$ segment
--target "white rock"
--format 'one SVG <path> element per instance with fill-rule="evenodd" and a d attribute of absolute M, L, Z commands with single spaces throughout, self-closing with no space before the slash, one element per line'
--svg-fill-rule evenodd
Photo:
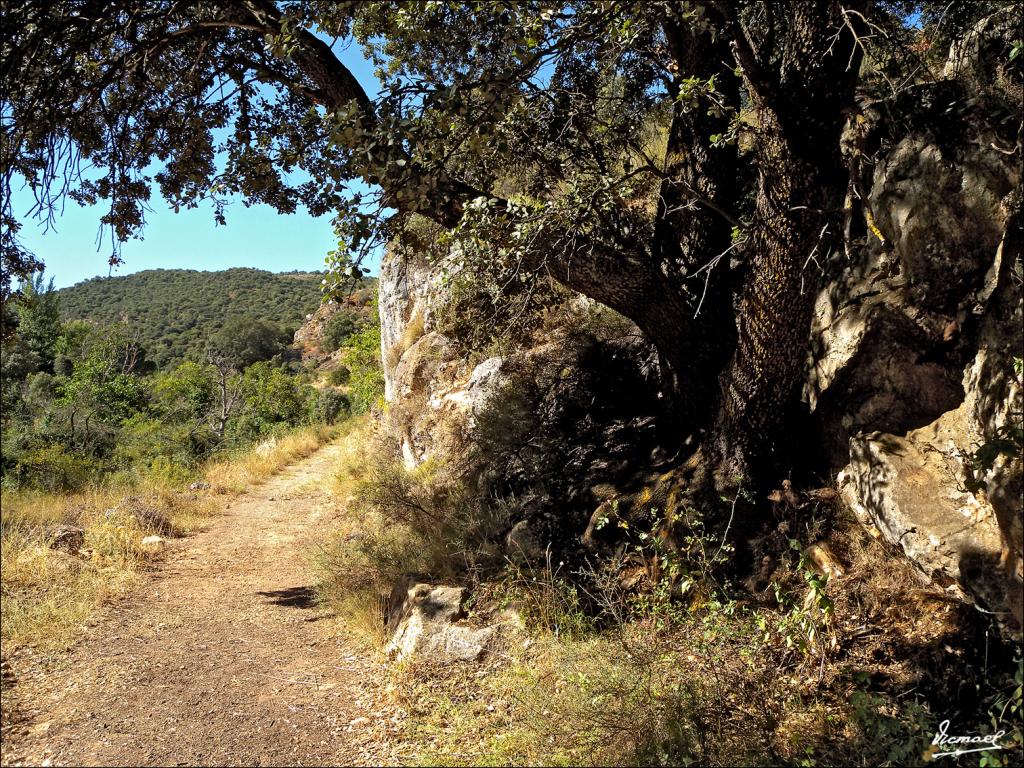
<path fill-rule="evenodd" d="M 403 602 L 392 612 L 389 623 L 393 630 L 393 635 L 385 650 L 389 657 L 402 660 L 418 656 L 425 656 L 440 660 L 473 661 L 482 654 L 487 643 L 496 631 L 495 626 L 476 629 L 453 623 L 461 617 L 466 591 L 458 587 L 438 586 L 420 583 L 407 588 Z"/>

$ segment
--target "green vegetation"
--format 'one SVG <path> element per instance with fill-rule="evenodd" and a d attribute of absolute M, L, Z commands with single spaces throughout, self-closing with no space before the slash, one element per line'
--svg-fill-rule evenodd
<path fill-rule="evenodd" d="M 61 316 L 67 320 L 86 320 L 102 324 L 125 323 L 137 333 L 137 340 L 158 367 L 164 368 L 187 359 L 202 360 L 209 339 L 230 325 L 259 319 L 267 336 L 277 335 L 286 346 L 293 333 L 320 304 L 322 274 L 305 272 L 277 273 L 241 268 L 214 272 L 191 270 L 149 270 L 119 277 L 95 278 L 58 291 Z"/>
<path fill-rule="evenodd" d="M 428 462 L 410 471 L 383 454 L 371 421 L 350 420 L 335 484 L 338 496 L 352 499 L 337 529 L 318 552 L 319 598 L 339 614 L 341 630 L 365 647 L 379 649 L 387 640 L 380 604 L 397 578 L 412 571 L 429 583 L 460 581 L 471 588 L 466 620 L 475 626 L 496 625 L 499 631 L 480 663 L 447 663 L 428 654 L 388 667 L 388 688 L 397 707 L 407 713 L 405 762 L 422 765 L 917 765 L 927 761 L 938 723 L 951 717 L 963 733 L 1002 733 L 1003 750 L 981 754 L 981 765 L 1011 765 L 1024 740 L 1021 719 L 1022 662 L 980 665 L 981 653 L 992 663 L 999 646 L 994 636 L 979 650 L 970 636 L 954 631 L 973 608 L 953 609 L 941 591 L 911 590 L 912 565 L 895 558 L 851 518 L 828 524 L 832 509 L 816 507 L 773 571 L 768 587 L 757 597 L 728 577 L 733 548 L 702 528 L 699 515 L 687 515 L 678 547 L 634 529 L 624 549 L 611 560 L 570 564 L 546 558 L 494 566 L 496 552 L 485 542 L 504 523 L 500 507 L 485 508 L 452 468 Z M 941 637 L 942 653 L 962 659 L 964 701 L 950 701 L 947 668 L 936 665 L 926 637 Z M 846 571 L 830 577 L 807 553 L 829 525 L 829 538 Z M 666 522 L 663 511 L 651 504 L 647 515 L 654 524 Z"/>
<path fill-rule="evenodd" d="M 347 369 L 347 381 L 351 399 L 353 413 L 362 414 L 379 404 L 384 393 L 384 381 L 380 363 L 380 329 L 378 324 L 368 326 L 348 337 L 342 345 L 342 356 L 343 370 Z"/>
<path fill-rule="evenodd" d="M 284 354 L 290 343 L 292 334 L 283 328 L 263 319 L 246 315 L 233 317 L 227 320 L 221 329 L 210 339 L 210 348 L 240 370 L 260 361 L 265 361 Z"/>
<path fill-rule="evenodd" d="M 808 255 L 850 248 L 858 228 L 834 221 L 851 192 L 850 223 L 872 218 L 851 169 L 869 165 L 871 152 L 842 138 L 860 102 L 902 99 L 939 79 L 952 41 L 966 40 L 980 19 L 1007 6 L 1002 3 L 819 3 L 276 3 L 150 6 L 140 12 L 124 0 L 85 28 L 63 22 L 77 13 L 73 3 L 45 13 L 33 4 L 12 6 L 8 27 L 20 30 L 2 81 L 12 133 L 2 148 L 4 192 L 23 180 L 37 193 L 36 217 L 52 215 L 66 197 L 101 206 L 115 245 L 141 233 L 150 199 L 158 192 L 177 210 L 213 198 L 217 222 L 229 222 L 225 202 L 235 196 L 290 214 L 302 205 L 315 216 L 331 214 L 337 240 L 327 281 L 361 275 L 365 257 L 421 215 L 459 245 L 471 281 L 478 266 L 492 262 L 518 274 L 544 275 L 632 319 L 671 370 L 669 399 L 682 403 L 676 450 L 704 435 L 716 437 L 702 448 L 718 470 L 710 497 L 765 483 L 779 468 L 777 449 L 801 422 L 799 401 L 812 306 L 827 271 L 804 269 Z M 986 50 L 985 69 L 1003 69 L 999 89 L 971 88 L 952 100 L 1000 116 L 996 145 L 1013 147 L 1018 123 L 1021 58 L 1015 36 Z M 193 316 L 166 302 L 169 327 L 142 341 L 159 365 L 200 343 L 189 335 Z M 28 275 L 38 264 L 17 238 L 20 224 L 9 204 L 3 207 L 5 275 Z M 322 41 L 341 41 L 375 64 L 379 88 L 370 94 Z M 456 285 L 466 305 L 486 306 L 487 293 Z M 522 280 L 514 305 L 531 305 L 530 280 Z M 247 312 L 281 323 L 254 305 Z M 150 342 L 174 334 L 174 346 Z M 274 87 L 251 89 L 253 79 Z"/>
<path fill-rule="evenodd" d="M 328 350 L 333 351 L 339 349 L 349 337 L 358 332 L 364 325 L 363 318 L 361 314 L 348 307 L 343 307 L 330 318 L 324 330 L 324 347 Z"/>
<path fill-rule="evenodd" d="M 117 321 L 105 324 L 84 319 L 61 320 L 68 293 L 55 291 L 38 276 L 11 301 L 15 332 L 4 341 L 2 355 L 3 439 L 1 457 L 4 486 L 68 492 L 105 480 L 133 482 L 148 476 L 179 483 L 196 474 L 207 460 L 218 453 L 243 451 L 256 442 L 306 424 L 330 424 L 346 417 L 351 409 L 366 412 L 380 397 L 379 331 L 375 322 L 361 321 L 359 331 L 343 339 L 343 356 L 352 375 L 349 394 L 332 386 L 314 387 L 315 375 L 288 361 L 290 335 L 266 319 L 233 313 L 231 299 L 220 301 L 220 312 L 229 312 L 229 320 L 195 343 L 189 354 L 195 358 L 159 368 L 151 361 L 144 340 L 147 329 L 133 323 Z M 86 293 L 97 307 L 114 308 L 129 277 L 126 282 L 92 281 Z M 142 294 L 131 301 L 141 318 L 160 314 L 145 302 L 150 297 L 163 313 L 168 294 Z M 227 286 L 263 274 L 252 270 L 232 270 L 224 274 Z M 307 274 L 273 278 L 294 286 L 308 285 Z M 106 286 L 112 287 L 115 301 L 100 300 Z M 197 276 L 197 272 L 174 272 L 160 277 Z M 171 283 L 184 290 L 192 278 Z M 205 276 L 204 283 L 220 284 L 221 278 Z"/>

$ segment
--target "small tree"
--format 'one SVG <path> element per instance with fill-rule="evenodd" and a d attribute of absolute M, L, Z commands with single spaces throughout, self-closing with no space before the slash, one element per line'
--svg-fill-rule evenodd
<path fill-rule="evenodd" d="M 86 337 L 69 376 L 61 378 L 57 388 L 58 394 L 57 405 L 61 407 L 66 416 L 68 433 L 71 443 L 88 452 L 97 453 L 105 451 L 112 442 L 112 437 L 124 422 L 149 407 L 149 395 L 147 386 L 141 375 L 147 370 L 144 351 L 131 337 L 126 329 L 114 327 L 94 327 Z"/>
<path fill-rule="evenodd" d="M 291 339 L 286 330 L 271 322 L 261 319 L 248 316 L 236 316 L 227 320 L 222 328 L 211 340 L 211 346 L 217 355 L 222 357 L 241 370 L 255 363 L 272 359 L 286 350 Z"/>
<path fill-rule="evenodd" d="M 210 356 L 210 363 L 215 372 L 217 404 L 212 418 L 214 431 L 219 440 L 224 438 L 229 421 L 237 410 L 241 400 L 241 377 L 230 361 L 223 356 L 211 351 Z"/>
<path fill-rule="evenodd" d="M 347 396 L 332 388 L 326 388 L 312 393 L 308 401 L 309 412 L 308 418 L 311 423 L 319 423 L 332 424 L 344 419 L 351 410 L 351 403 Z"/>
<path fill-rule="evenodd" d="M 332 351 L 339 349 L 350 336 L 358 331 L 362 324 L 361 318 L 352 310 L 346 307 L 342 307 L 332 315 L 325 327 L 323 338 L 325 349 Z"/>
<path fill-rule="evenodd" d="M 203 421 L 217 403 L 217 379 L 215 367 L 188 361 L 180 365 L 171 372 L 157 377 L 153 387 L 158 409 L 166 419 L 176 421 Z"/>
<path fill-rule="evenodd" d="M 17 300 L 11 302 L 11 313 L 10 332 L 3 337 L 0 357 L 0 416 L 5 422 L 14 414 L 21 396 L 23 384 L 28 376 L 39 371 L 52 372 L 56 345 L 61 332 L 61 325 L 57 296 L 53 289 L 53 282 L 45 283 L 41 272 L 25 283 Z"/>
<path fill-rule="evenodd" d="M 154 407 L 166 438 L 174 444 L 175 452 L 183 455 L 189 461 L 207 454 L 215 448 L 222 436 L 221 411 L 219 371 L 213 364 L 201 364 L 189 361 L 181 364 L 174 371 L 158 376 L 153 383 Z M 229 406 L 225 419 L 232 413 Z"/>

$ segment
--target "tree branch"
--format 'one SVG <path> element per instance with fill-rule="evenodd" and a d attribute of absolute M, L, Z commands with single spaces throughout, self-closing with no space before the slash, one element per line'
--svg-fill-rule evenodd
<path fill-rule="evenodd" d="M 363 117 L 376 123 L 373 102 L 351 72 L 334 54 L 329 45 L 305 29 L 299 29 L 295 31 L 300 44 L 292 55 L 292 61 L 309 77 L 314 81 L 323 93 L 329 107 L 337 108 L 355 100 Z M 272 34 L 280 33 L 283 20 L 282 14 L 271 0 L 247 0 L 246 5 L 262 30 Z"/>
<path fill-rule="evenodd" d="M 774 77 L 761 63 L 754 49 L 748 34 L 742 22 L 737 19 L 733 25 L 734 32 L 730 45 L 731 49 L 744 77 L 749 89 L 760 103 L 772 103 L 778 96 L 778 85 Z"/>

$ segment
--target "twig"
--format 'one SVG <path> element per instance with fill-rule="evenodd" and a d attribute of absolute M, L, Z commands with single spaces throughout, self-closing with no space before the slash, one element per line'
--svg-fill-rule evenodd
<path fill-rule="evenodd" d="M 720 546 L 711 561 L 713 564 L 724 547 L 729 530 L 733 521 L 737 501 L 742 491 L 742 486 L 740 486 L 737 491 L 732 503 L 730 515 L 726 528 L 724 532 Z"/>
<path fill-rule="evenodd" d="M 314 680 L 296 680 L 266 673 L 263 675 L 289 683 L 294 684 L 317 685 L 314 674 Z"/>

